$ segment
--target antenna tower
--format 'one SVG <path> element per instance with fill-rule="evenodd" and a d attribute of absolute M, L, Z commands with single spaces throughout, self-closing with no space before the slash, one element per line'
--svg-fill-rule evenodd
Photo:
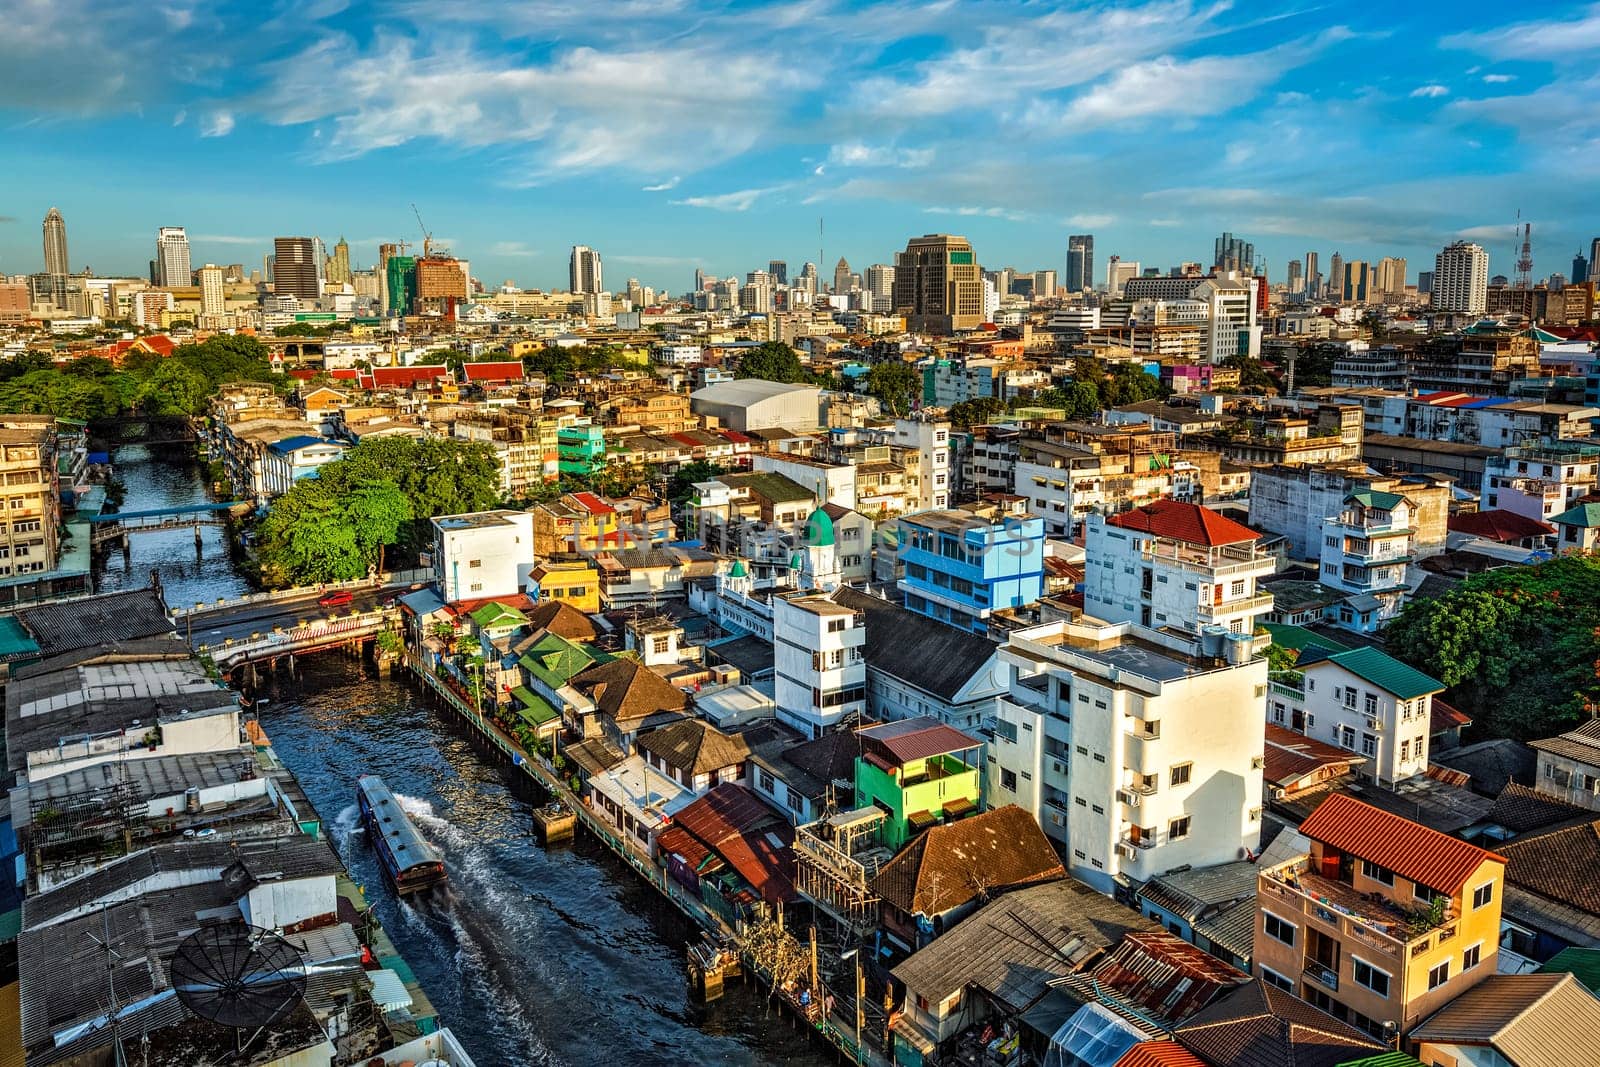
<path fill-rule="evenodd" d="M 1519 209 L 1518 216 L 1521 232 L 1521 241 L 1518 255 L 1515 265 L 1515 287 L 1523 289 L 1530 288 L 1532 283 L 1531 223 L 1521 222 Z"/>

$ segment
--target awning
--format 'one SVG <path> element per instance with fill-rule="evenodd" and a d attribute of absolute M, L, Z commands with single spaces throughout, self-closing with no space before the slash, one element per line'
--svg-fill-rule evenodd
<path fill-rule="evenodd" d="M 521 706 L 519 710 L 520 717 L 531 725 L 538 726 L 560 719 L 560 714 L 548 702 L 524 686 L 517 686 L 512 689 L 511 693 Z"/>
<path fill-rule="evenodd" d="M 946 818 L 958 818 L 970 814 L 976 810 L 976 805 L 971 799 L 958 797 L 946 802 L 943 806 L 943 813 Z"/>
<path fill-rule="evenodd" d="M 907 822 L 918 830 L 923 830 L 938 824 L 939 818 L 928 811 L 924 810 L 908 814 Z"/>
<path fill-rule="evenodd" d="M 375 1004 L 384 1013 L 409 1010 L 413 1003 L 413 998 L 396 972 L 387 968 L 366 972 L 372 984 L 372 996 Z"/>

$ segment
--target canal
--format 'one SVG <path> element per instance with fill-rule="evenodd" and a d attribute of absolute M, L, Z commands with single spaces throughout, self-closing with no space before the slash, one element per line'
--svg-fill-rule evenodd
<path fill-rule="evenodd" d="M 731 985 L 727 997 L 708 1007 L 690 1002 L 683 953 L 697 930 L 618 860 L 583 834 L 574 844 L 545 850 L 533 838 L 530 811 L 538 799 L 530 782 L 500 765 L 421 700 L 418 690 L 400 678 L 377 677 L 369 666 L 329 653 L 303 660 L 297 678 L 279 674 L 269 686 L 262 720 L 276 750 L 312 799 L 351 875 L 361 884 L 436 1007 L 482 1067 L 518 1067 L 531 1064 L 736 1064 L 817 1067 L 832 1062 L 751 986 Z M 355 818 L 354 781 L 360 773 L 380 773 L 409 808 L 422 832 L 443 852 L 452 878 L 446 900 L 417 907 L 394 898 Z M 232 567 L 219 531 L 203 527 L 199 559 L 189 530 L 134 535 L 128 562 L 114 554 L 98 577 L 103 591 L 144 586 L 155 569 L 174 605 L 239 594 L 248 586 Z M 124 447 L 114 459 L 130 510 L 199 502 L 206 496 L 200 468 Z"/>

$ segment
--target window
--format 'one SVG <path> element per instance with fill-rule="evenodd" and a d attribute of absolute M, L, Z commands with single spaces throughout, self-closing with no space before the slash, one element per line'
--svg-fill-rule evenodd
<path fill-rule="evenodd" d="M 1462 968 L 1463 972 L 1470 970 L 1478 966 L 1481 960 L 1481 952 L 1482 944 L 1481 942 L 1466 949 L 1463 954 L 1462 961 Z"/>
<path fill-rule="evenodd" d="M 1385 998 L 1389 996 L 1391 978 L 1389 974 L 1374 967 L 1358 957 L 1353 957 L 1353 978 L 1356 983 Z"/>
<path fill-rule="evenodd" d="M 805 801 L 803 795 L 797 790 L 790 789 L 786 791 L 786 802 L 788 807 L 795 812 L 803 812 Z"/>
<path fill-rule="evenodd" d="M 1193 763 L 1184 763 L 1172 767 L 1170 771 L 1170 785 L 1177 786 L 1188 784 L 1191 780 Z"/>
<path fill-rule="evenodd" d="M 670 645 L 670 637 L 664 636 L 656 636 L 652 638 L 652 653 L 658 655 L 665 654 L 669 651 Z"/>
<path fill-rule="evenodd" d="M 1011 770 L 1002 769 L 1000 773 L 1000 784 L 1002 789 L 1011 792 L 1015 792 L 1017 785 L 1017 777 L 1015 772 Z"/>
<path fill-rule="evenodd" d="M 846 622 L 842 619 L 833 619 L 828 621 L 827 631 L 831 633 L 836 632 L 842 632 L 846 627 Z"/>
<path fill-rule="evenodd" d="M 1093 754 L 1093 758 L 1096 762 L 1105 763 L 1107 762 L 1106 757 L 1104 754 L 1097 752 Z"/>
<path fill-rule="evenodd" d="M 1475 911 L 1490 904 L 1493 900 L 1493 882 L 1482 885 L 1473 891 L 1472 906 Z"/>
<path fill-rule="evenodd" d="M 1295 944 L 1296 927 L 1270 912 L 1263 912 L 1264 922 L 1263 929 L 1266 934 L 1291 947 Z"/>
<path fill-rule="evenodd" d="M 1105 814 L 1103 806 L 1098 805 L 1093 805 L 1091 809 L 1096 815 L 1103 815 Z"/>
<path fill-rule="evenodd" d="M 1230 588 L 1230 595 L 1235 598 L 1245 596 L 1246 582 L 1241 580 L 1232 582 Z"/>
<path fill-rule="evenodd" d="M 772 774 L 768 771 L 764 769 L 759 769 L 757 777 L 758 785 L 761 790 L 770 794 L 775 792 L 775 780 Z"/>
<path fill-rule="evenodd" d="M 1369 733 L 1362 733 L 1361 751 L 1364 756 L 1375 757 L 1377 750 L 1377 741 L 1375 736 Z"/>
<path fill-rule="evenodd" d="M 1428 989 L 1433 990 L 1444 984 L 1449 978 L 1449 961 L 1445 960 L 1429 970 L 1428 979 Z"/>
<path fill-rule="evenodd" d="M 1343 691 L 1343 703 L 1345 707 L 1353 710 L 1356 707 L 1358 694 L 1356 689 L 1352 687 L 1346 687 Z"/>
<path fill-rule="evenodd" d="M 1375 693 L 1366 693 L 1364 699 L 1364 710 L 1366 715 L 1375 717 L 1378 713 L 1378 699 Z"/>
<path fill-rule="evenodd" d="M 1342 746 L 1347 749 L 1354 750 L 1356 746 L 1356 734 L 1354 728 L 1348 725 L 1342 725 L 1335 728 L 1339 740 Z"/>
<path fill-rule="evenodd" d="M 1262 981 L 1290 993 L 1294 993 L 1294 981 L 1264 966 L 1260 968 Z"/>
<path fill-rule="evenodd" d="M 1408 740 L 1402 740 L 1400 747 L 1399 756 L 1400 762 L 1404 763 L 1410 761 L 1410 752 L 1411 742 Z"/>
<path fill-rule="evenodd" d="M 1169 821 L 1169 840 L 1178 840 L 1188 836 L 1191 826 L 1191 817 L 1186 816 Z"/>
<path fill-rule="evenodd" d="M 1390 887 L 1394 886 L 1394 872 L 1370 861 L 1362 860 L 1362 867 L 1363 875 L 1371 880 Z"/>
<path fill-rule="evenodd" d="M 468 560 L 468 566 L 472 569 L 481 568 L 482 564 L 482 560 Z"/>

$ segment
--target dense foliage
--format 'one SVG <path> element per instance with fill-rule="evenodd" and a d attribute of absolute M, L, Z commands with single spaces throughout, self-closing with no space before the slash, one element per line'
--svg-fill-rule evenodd
<path fill-rule="evenodd" d="M 245 380 L 267 381 L 283 387 L 283 376 L 272 372 L 265 347 L 253 337 L 220 335 L 201 343 L 178 346 L 168 358 L 139 352 L 130 354 L 119 367 L 100 357 L 86 356 L 58 365 L 43 355 L 26 355 L 0 364 L 0 410 L 82 420 L 109 418 L 130 414 L 165 416 L 197 415 L 203 413 L 222 382 Z"/>
<path fill-rule="evenodd" d="M 576 375 L 601 373 L 625 367 L 637 367 L 637 361 L 628 357 L 617 346 L 579 346 L 567 347 L 551 346 L 522 358 L 524 366 L 529 373 L 541 375 L 550 383 L 561 383 L 569 380 Z"/>
<path fill-rule="evenodd" d="M 1473 576 L 1441 597 L 1411 603 L 1384 633 L 1390 653 L 1446 683 L 1451 701 L 1473 717 L 1479 736 L 1525 739 L 1545 737 L 1571 727 L 1600 696 L 1600 558 L 1573 555 L 1531 566 L 1497 569 Z"/>
<path fill-rule="evenodd" d="M 803 365 L 798 355 L 788 344 L 781 342 L 767 342 L 740 354 L 735 374 L 737 378 L 746 379 L 751 378 L 783 383 L 813 383 L 814 377 Z"/>
<path fill-rule="evenodd" d="M 259 531 L 258 552 L 262 581 L 270 587 L 354 579 L 387 565 L 386 547 L 396 544 L 413 553 L 427 544 L 431 536 L 428 521 L 435 516 L 485 510 L 500 502 L 498 462 L 488 445 L 445 438 L 390 437 L 366 440 L 274 501 Z"/>
<path fill-rule="evenodd" d="M 917 369 L 899 360 L 880 362 L 872 366 L 867 374 L 865 386 L 866 393 L 878 399 L 884 412 L 896 416 L 903 416 L 909 413 L 922 395 L 922 375 Z"/>

